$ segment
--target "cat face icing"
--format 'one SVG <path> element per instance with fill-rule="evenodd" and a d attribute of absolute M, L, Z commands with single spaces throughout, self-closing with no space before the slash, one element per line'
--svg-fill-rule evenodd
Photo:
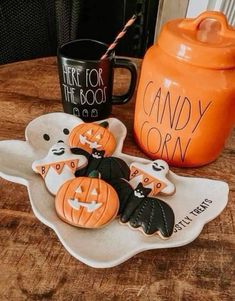
<path fill-rule="evenodd" d="M 103 150 L 98 150 L 94 148 L 92 150 L 92 157 L 96 159 L 100 159 L 104 157 L 105 151 Z"/>
<path fill-rule="evenodd" d="M 134 191 L 134 195 L 139 198 L 145 198 L 151 191 L 151 189 L 147 188 L 144 187 L 142 183 L 139 183 L 137 187 L 136 187 Z"/>

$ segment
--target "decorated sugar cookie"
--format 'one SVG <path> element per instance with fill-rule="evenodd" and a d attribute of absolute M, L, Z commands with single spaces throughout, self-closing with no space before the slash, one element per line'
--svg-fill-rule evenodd
<path fill-rule="evenodd" d="M 113 220 L 117 215 L 119 208 L 119 201 L 118 196 L 113 187 L 101 179 L 99 178 L 99 174 L 97 171 L 93 171 L 88 177 L 80 177 L 67 181 L 59 190 L 56 196 L 55 203 L 56 211 L 59 217 L 66 222 L 72 225 L 85 228 L 98 228 L 104 226 Z"/>
<path fill-rule="evenodd" d="M 144 164 L 135 162 L 130 165 L 131 172 L 130 175 L 130 182 L 132 186 L 134 186 L 138 183 L 140 182 L 146 187 L 151 188 L 151 192 L 150 195 L 155 196 L 159 193 L 165 194 L 166 195 L 170 195 L 174 194 L 175 190 L 175 186 L 172 182 L 171 183 L 167 177 L 168 171 L 169 173 L 169 168 L 168 164 L 164 161 L 159 159 L 159 160 L 152 161 L 152 162 L 148 164 Z"/>
<path fill-rule="evenodd" d="M 61 185 L 69 179 L 75 178 L 75 173 L 77 169 L 83 168 L 87 165 L 88 161 L 83 150 L 77 150 L 75 155 L 72 148 L 71 150 L 67 145 L 62 142 L 58 142 L 58 143 L 52 146 L 49 151 L 46 157 L 42 159 L 34 161 L 32 165 L 32 168 L 35 172 L 40 174 L 43 178 L 45 182 L 47 189 L 54 195 L 56 194 Z"/>
<path fill-rule="evenodd" d="M 121 224 L 127 224 L 132 228 L 141 230 L 144 234 L 148 236 L 152 235 L 157 234 L 163 239 L 167 239 L 172 235 L 174 227 L 175 222 L 175 218 L 174 213 L 172 209 L 167 203 L 163 201 L 158 198 L 148 196 L 152 189 L 144 187 L 142 183 L 140 183 L 133 189 L 131 185 L 126 181 L 122 179 L 112 181 L 112 185 L 115 189 L 119 197 L 120 204 L 119 215 Z"/>
<path fill-rule="evenodd" d="M 103 122 L 99 124 L 95 123 L 84 123 L 77 126 L 73 129 L 69 136 L 69 141 L 70 145 L 74 147 L 78 147 L 83 149 L 90 153 L 91 153 L 94 148 L 100 151 L 104 150 L 106 156 L 111 156 L 114 151 L 116 146 L 116 142 L 114 136 L 108 128 L 108 122 Z"/>
<path fill-rule="evenodd" d="M 105 151 L 100 151 L 96 149 L 93 149 L 91 154 L 89 158 L 87 166 L 83 169 L 81 169 L 76 172 L 76 176 L 85 176 L 89 175 L 91 171 L 96 170 L 101 174 L 101 178 L 106 181 L 109 182 L 110 180 L 122 178 L 129 180 L 130 172 L 129 166 L 127 165 L 125 161 L 117 157 L 109 156 L 111 157 L 104 157 L 105 153 Z"/>

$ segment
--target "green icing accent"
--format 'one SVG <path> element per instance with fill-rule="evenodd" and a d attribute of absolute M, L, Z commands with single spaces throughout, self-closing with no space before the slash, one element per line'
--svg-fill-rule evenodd
<path fill-rule="evenodd" d="M 90 172 L 88 176 L 88 177 L 93 178 L 100 178 L 100 174 L 99 171 L 95 170 L 94 170 Z"/>

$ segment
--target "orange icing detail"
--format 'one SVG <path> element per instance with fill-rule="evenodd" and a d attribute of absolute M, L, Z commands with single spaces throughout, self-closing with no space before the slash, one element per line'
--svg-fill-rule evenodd
<path fill-rule="evenodd" d="M 59 174 L 61 174 L 62 171 L 65 164 L 64 162 L 57 162 L 55 163 L 51 163 L 50 166 L 51 167 Z"/>
<path fill-rule="evenodd" d="M 44 179 L 48 171 L 50 166 L 48 165 L 44 165 L 40 166 L 36 166 L 36 168 L 39 174 L 40 174 Z"/>
<path fill-rule="evenodd" d="M 98 149 L 99 150 L 105 150 L 105 156 L 110 156 L 112 155 L 114 151 L 116 146 L 116 142 L 114 137 L 110 130 L 101 126 L 101 125 L 94 123 L 87 123 L 85 124 L 81 124 L 75 127 L 71 132 L 69 136 L 69 143 L 71 147 L 77 147 L 81 148 L 90 153 L 92 152 L 92 148 L 90 146 L 91 143 L 97 143 L 98 147 L 93 147 Z M 85 138 L 87 142 L 83 143 L 80 142 L 80 136 L 81 135 Z"/>
<path fill-rule="evenodd" d="M 75 226 L 86 228 L 98 228 L 105 225 L 114 219 L 117 215 L 119 207 L 119 201 L 118 196 L 113 187 L 101 179 L 86 177 L 80 177 L 69 180 L 62 185 L 56 195 L 55 202 L 56 211 L 59 217 L 66 222 Z M 77 193 L 76 191 L 78 187 L 82 187 L 82 192 Z M 97 195 L 91 194 L 94 189 L 97 191 Z M 73 201 L 74 207 L 70 205 Z"/>
<path fill-rule="evenodd" d="M 76 170 L 78 165 L 79 159 L 75 159 L 73 160 L 60 161 L 53 163 L 46 164 L 44 165 L 40 165 L 36 166 L 36 168 L 39 174 L 40 174 L 44 179 L 50 167 L 51 167 L 58 173 L 56 174 L 61 174 L 62 171 L 65 165 L 69 167 L 73 174 Z"/>
<path fill-rule="evenodd" d="M 144 172 L 144 171 L 137 168 L 133 166 L 132 168 L 131 166 L 130 180 L 138 176 L 142 176 L 142 180 L 141 183 L 145 186 L 152 184 L 153 184 L 153 188 L 151 193 L 148 195 L 155 195 L 157 194 L 167 186 L 166 184 L 159 179 L 155 177 L 153 177 L 147 173 Z"/>
<path fill-rule="evenodd" d="M 76 171 L 78 165 L 78 161 L 80 160 L 76 159 L 74 160 L 70 160 L 65 162 L 66 165 L 70 168 L 73 173 Z"/>

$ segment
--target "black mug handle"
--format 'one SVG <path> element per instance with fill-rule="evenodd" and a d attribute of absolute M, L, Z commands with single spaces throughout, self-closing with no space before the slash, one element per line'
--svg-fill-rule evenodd
<path fill-rule="evenodd" d="M 116 68 L 124 68 L 129 70 L 131 74 L 130 84 L 128 90 L 125 94 L 121 95 L 113 95 L 112 98 L 112 104 L 124 104 L 128 102 L 132 97 L 134 93 L 136 85 L 137 77 L 137 69 L 135 64 L 130 60 L 126 58 L 118 58 L 116 57 L 114 61 L 114 63 L 113 67 Z"/>

